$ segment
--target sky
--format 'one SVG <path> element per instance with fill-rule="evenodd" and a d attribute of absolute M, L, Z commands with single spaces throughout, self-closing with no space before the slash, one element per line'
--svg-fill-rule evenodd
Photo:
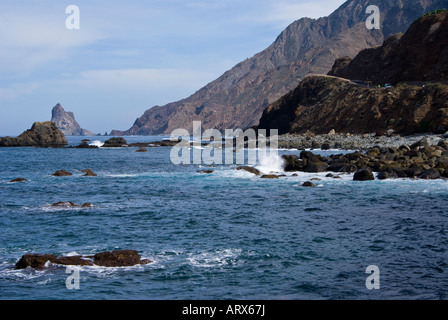
<path fill-rule="evenodd" d="M 316 18 L 327 16 L 343 4 L 346 0 L 192 0 L 130 0 L 126 1 L 110 0 L 72 0 L 68 2 L 57 0 L 0 0 L 0 136 L 15 136 L 30 128 L 35 121 L 51 121 L 51 110 L 59 102 L 66 111 L 72 111 L 81 127 L 102 134 L 113 129 L 126 130 L 148 109 L 156 105 L 164 105 L 187 97 L 218 77 L 238 63 L 267 48 L 288 25 L 303 17 Z M 66 11 L 71 4 L 79 8 L 79 28 L 66 28 L 73 25 L 73 11 Z"/>

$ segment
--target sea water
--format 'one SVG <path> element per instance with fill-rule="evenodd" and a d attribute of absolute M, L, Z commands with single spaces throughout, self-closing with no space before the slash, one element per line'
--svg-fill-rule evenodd
<path fill-rule="evenodd" d="M 173 165 L 169 158 L 171 147 L 157 147 L 142 153 L 135 152 L 137 148 L 83 149 L 0 148 L 0 299 L 258 299 L 262 300 L 293 299 L 447 299 L 448 291 L 448 180 L 429 181 L 402 179 L 380 181 L 354 182 L 351 174 L 341 175 L 341 179 L 326 177 L 326 173 L 299 173 L 295 176 L 282 172 L 281 157 L 260 159 L 257 168 L 266 173 L 286 174 L 279 179 L 263 179 L 248 172 L 236 170 L 237 165 L 221 165 L 211 168 L 204 165 Z M 44 270 L 15 270 L 15 264 L 25 253 L 50 253 L 58 255 L 88 255 L 117 249 L 132 249 L 153 262 L 149 265 L 121 268 L 83 267 L 79 269 L 79 290 L 68 290 L 66 267 L 53 265 Z M 370 290 L 366 285 L 366 267 L 376 265 L 380 272 L 380 289 Z M 60 201 L 71 201 L 77 204 L 92 203 L 93 208 L 55 208 L 50 205 Z M 125 137 L 130 142 L 161 140 L 161 137 Z M 52 177 L 52 173 L 61 169 L 73 172 L 71 177 Z M 81 171 L 88 168 L 95 172 L 98 177 L 83 177 Z M 91 137 L 92 143 L 100 146 L 107 137 Z M 302 183 L 314 178 L 315 188 L 303 188 Z M 300 154 L 299 150 L 280 150 L 279 154 Z M 26 178 L 28 182 L 12 183 L 8 181 L 18 177 Z M 69 138 L 70 145 L 78 145 L 82 138 Z M 204 169 L 215 171 L 211 174 L 197 172 Z"/>

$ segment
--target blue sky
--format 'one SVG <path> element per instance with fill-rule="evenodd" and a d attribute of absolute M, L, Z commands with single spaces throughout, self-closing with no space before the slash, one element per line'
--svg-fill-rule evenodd
<path fill-rule="evenodd" d="M 66 111 L 74 112 L 77 120 L 83 128 L 99 133 L 109 132 L 113 129 L 126 130 L 146 110 L 155 105 L 162 105 L 187 97 L 241 61 L 267 48 L 290 23 L 303 17 L 317 18 L 328 15 L 340 6 L 345 0 L 282 0 L 278 1 L 256 0 L 159 0 L 137 1 L 99 0 L 95 1 L 75 0 L 68 2 L 57 0 L 0 0 L 0 136 L 17 135 L 31 127 L 33 122 L 50 120 L 52 107 L 60 102 Z M 66 29 L 66 8 L 71 4 L 80 8 L 80 30 L 70 30 Z"/>

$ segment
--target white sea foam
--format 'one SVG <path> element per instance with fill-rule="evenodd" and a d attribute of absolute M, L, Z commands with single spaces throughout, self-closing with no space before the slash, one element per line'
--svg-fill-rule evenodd
<path fill-rule="evenodd" d="M 223 250 L 217 250 L 213 252 L 203 252 L 199 253 L 191 254 L 187 257 L 187 260 L 192 266 L 204 268 L 220 267 L 231 264 L 236 262 L 237 257 L 241 255 L 242 249 L 225 249 Z"/>
<path fill-rule="evenodd" d="M 93 146 L 102 147 L 104 144 L 105 143 L 98 140 L 96 140 L 94 141 L 88 145 Z"/>
<path fill-rule="evenodd" d="M 283 159 L 278 153 L 270 151 L 263 150 L 259 150 L 258 155 L 258 165 L 255 167 L 262 172 L 267 174 L 272 173 L 277 173 L 284 172 L 284 161 Z"/>

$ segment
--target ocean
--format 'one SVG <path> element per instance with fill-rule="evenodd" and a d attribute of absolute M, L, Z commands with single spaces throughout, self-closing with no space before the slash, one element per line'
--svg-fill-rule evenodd
<path fill-rule="evenodd" d="M 278 179 L 263 179 L 248 172 L 236 170 L 237 165 L 221 165 L 211 168 L 205 165 L 173 165 L 170 160 L 171 147 L 156 147 L 142 153 L 135 152 L 138 148 L 82 149 L 0 148 L 0 300 L 83 300 L 87 299 L 128 300 L 331 300 L 448 299 L 448 180 L 430 181 L 403 179 L 354 182 L 351 174 L 341 175 L 341 179 L 326 177 L 326 173 L 277 173 L 287 175 Z M 121 249 L 136 249 L 143 258 L 150 259 L 152 264 L 121 268 L 79 267 L 79 289 L 68 289 L 66 282 L 68 276 L 67 267 L 54 265 L 44 270 L 15 270 L 15 264 L 25 253 L 51 253 L 59 256 L 86 255 Z M 50 205 L 60 201 L 71 201 L 77 204 L 92 203 L 92 208 L 55 208 Z M 368 266 L 377 266 L 377 288 L 369 288 Z M 155 141 L 164 137 L 125 137 L 128 142 Z M 73 172 L 71 177 L 52 177 L 52 173 L 61 169 Z M 88 168 L 97 173 L 98 177 L 83 177 L 81 171 Z M 302 183 L 314 178 L 315 188 L 303 188 Z M 68 137 L 70 145 L 78 145 L 83 137 Z M 300 154 L 300 150 L 279 150 L 279 154 Z M 8 182 L 19 177 L 26 178 L 28 182 L 14 183 Z M 259 167 L 267 171 L 270 163 L 263 160 Z M 211 174 L 200 173 L 199 170 L 214 170 Z M 104 142 L 108 137 L 90 137 Z M 337 150 L 330 151 L 321 154 L 342 153 Z"/>

